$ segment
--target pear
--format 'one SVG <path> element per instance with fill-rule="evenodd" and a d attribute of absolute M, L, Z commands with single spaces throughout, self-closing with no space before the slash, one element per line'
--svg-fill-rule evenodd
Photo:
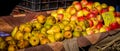
<path fill-rule="evenodd" d="M 63 30 L 65 26 L 63 23 L 58 23 L 61 30 Z"/>
<path fill-rule="evenodd" d="M 12 30 L 11 35 L 13 37 L 14 37 L 18 30 L 18 26 L 17 26 Z"/>
<path fill-rule="evenodd" d="M 87 36 L 88 35 L 86 31 L 83 31 L 81 32 L 83 36 Z"/>
<path fill-rule="evenodd" d="M 14 45 L 9 45 L 8 47 L 8 51 L 16 51 L 17 49 L 18 48 Z"/>
<path fill-rule="evenodd" d="M 32 36 L 32 34 L 30 33 L 25 33 L 24 36 L 24 40 L 29 40 Z"/>
<path fill-rule="evenodd" d="M 65 31 L 64 33 L 64 37 L 67 39 L 72 38 L 72 36 L 73 36 L 71 31 Z"/>
<path fill-rule="evenodd" d="M 37 46 L 39 43 L 39 38 L 34 36 L 33 36 L 29 39 L 29 43 L 33 46 Z"/>
<path fill-rule="evenodd" d="M 64 20 L 61 22 L 65 25 L 67 25 L 69 22 L 70 21 Z"/>
<path fill-rule="evenodd" d="M 27 40 L 20 40 L 19 42 L 18 40 L 17 46 L 21 49 L 28 47 L 29 43 Z"/>
<path fill-rule="evenodd" d="M 58 41 L 62 41 L 63 39 L 63 34 L 59 33 L 55 33 L 54 37 L 55 35 L 55 40 Z"/>
<path fill-rule="evenodd" d="M 47 19 L 45 23 L 45 24 L 49 25 L 47 24 L 52 25 L 56 23 L 56 19 L 54 17 L 50 16 L 48 17 L 47 18 Z"/>
<path fill-rule="evenodd" d="M 70 16 L 70 14 L 65 12 L 64 15 L 63 21 L 64 20 L 70 21 L 71 14 Z"/>
<path fill-rule="evenodd" d="M 45 22 L 44 27 L 44 28 L 49 29 L 51 28 L 51 25 L 50 24 L 46 24 Z"/>
<path fill-rule="evenodd" d="M 74 31 L 73 33 L 73 37 L 80 37 L 80 34 L 82 34 L 78 31 Z"/>
<path fill-rule="evenodd" d="M 75 25 L 74 31 L 79 31 L 79 32 L 83 30 L 82 27 L 77 25 L 76 27 Z"/>
<path fill-rule="evenodd" d="M 14 40 L 10 40 L 6 42 L 11 45 L 16 45 L 16 41 Z"/>
<path fill-rule="evenodd" d="M 22 32 L 18 31 L 15 35 L 14 38 L 17 40 L 22 40 L 23 38 L 24 37 Z"/>
<path fill-rule="evenodd" d="M 37 20 L 38 22 L 43 24 L 46 20 L 46 17 L 43 15 L 39 15 L 38 17 L 37 15 Z"/>
<path fill-rule="evenodd" d="M 44 38 L 40 40 L 40 43 L 41 45 L 50 43 L 50 42 L 48 38 Z"/>
<path fill-rule="evenodd" d="M 47 37 L 50 41 L 52 43 L 56 42 L 54 35 L 48 35 Z"/>
<path fill-rule="evenodd" d="M 41 24 L 37 22 L 38 23 L 33 23 L 32 26 L 34 29 L 35 30 L 40 30 L 42 26 Z"/>

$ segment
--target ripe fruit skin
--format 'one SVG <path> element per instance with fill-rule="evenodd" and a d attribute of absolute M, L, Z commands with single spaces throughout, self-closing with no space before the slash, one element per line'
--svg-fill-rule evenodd
<path fill-rule="evenodd" d="M 77 10 L 81 10 L 82 8 L 82 6 L 80 2 L 74 4 L 74 8 Z"/>
<path fill-rule="evenodd" d="M 72 38 L 72 34 L 71 31 L 65 31 L 64 33 L 64 37 L 67 39 Z"/>

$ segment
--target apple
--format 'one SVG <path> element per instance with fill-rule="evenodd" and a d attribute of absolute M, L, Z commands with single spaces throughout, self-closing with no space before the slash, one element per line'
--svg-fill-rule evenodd
<path fill-rule="evenodd" d="M 106 26 L 106 31 L 108 31 L 112 30 L 111 27 L 112 26 Z"/>
<path fill-rule="evenodd" d="M 72 38 L 72 36 L 73 36 L 71 31 L 65 31 L 64 33 L 64 37 L 67 39 Z"/>
<path fill-rule="evenodd" d="M 96 17 L 98 21 L 99 22 L 103 23 L 103 19 L 101 15 L 97 15 L 97 17 Z"/>
<path fill-rule="evenodd" d="M 64 15 L 62 14 L 58 14 L 58 18 L 56 19 L 59 19 L 55 21 L 60 22 L 63 20 Z"/>
<path fill-rule="evenodd" d="M 76 27 L 75 25 L 74 31 L 80 31 L 78 32 L 82 31 L 82 27 L 77 25 Z"/>
<path fill-rule="evenodd" d="M 94 2 L 93 5 L 93 7 L 96 7 L 101 5 L 100 2 Z"/>
<path fill-rule="evenodd" d="M 82 34 L 78 31 L 74 31 L 73 33 L 73 37 L 80 37 L 80 34 Z"/>
<path fill-rule="evenodd" d="M 94 8 L 90 10 L 90 12 L 96 14 L 94 15 L 98 15 L 99 12 L 98 12 L 97 8 Z"/>
<path fill-rule="evenodd" d="M 86 7 L 86 6 L 88 2 L 87 0 L 83 0 L 81 1 L 82 7 Z"/>
<path fill-rule="evenodd" d="M 44 23 L 46 19 L 47 18 L 43 15 L 39 15 L 38 17 L 37 15 L 37 19 L 39 23 Z"/>
<path fill-rule="evenodd" d="M 63 39 L 63 34 L 61 33 L 55 33 L 54 37 L 55 35 L 54 39 L 55 38 L 56 41 L 62 41 Z"/>
<path fill-rule="evenodd" d="M 88 2 L 86 6 L 88 9 L 92 9 L 93 5 L 93 2 Z"/>
<path fill-rule="evenodd" d="M 79 1 L 73 1 L 72 5 L 77 4 L 75 3 L 79 3 Z"/>
<path fill-rule="evenodd" d="M 93 13 L 90 13 L 86 16 L 88 19 L 93 18 L 97 16 Z"/>
<path fill-rule="evenodd" d="M 100 14 L 107 12 L 109 11 L 107 10 L 109 9 L 105 8 L 101 10 Z"/>
<path fill-rule="evenodd" d="M 96 6 L 96 10 L 97 9 L 99 13 L 101 12 L 102 8 L 101 6 Z"/>
<path fill-rule="evenodd" d="M 34 36 L 33 36 L 29 39 L 29 43 L 33 46 L 37 46 L 39 43 L 39 38 Z"/>
<path fill-rule="evenodd" d="M 49 38 L 50 43 L 52 43 L 56 42 L 54 35 L 47 35 L 48 40 Z"/>
<path fill-rule="evenodd" d="M 74 7 L 70 7 L 69 11 L 70 9 L 69 13 L 72 15 L 76 13 L 76 9 Z"/>
<path fill-rule="evenodd" d="M 88 8 L 86 7 L 82 8 L 82 9 L 84 16 L 87 16 L 90 12 Z"/>
<path fill-rule="evenodd" d="M 110 24 L 112 30 L 119 28 L 120 26 L 118 23 L 119 22 L 114 22 Z"/>
<path fill-rule="evenodd" d="M 82 17 L 84 15 L 82 10 L 79 10 L 76 14 L 77 17 Z"/>
<path fill-rule="evenodd" d="M 77 10 L 81 10 L 82 8 L 82 6 L 80 2 L 74 4 L 74 8 Z"/>
<path fill-rule="evenodd" d="M 116 11 L 115 10 L 114 6 L 108 6 L 108 10 L 112 12 Z"/>
<path fill-rule="evenodd" d="M 90 35 L 95 33 L 91 28 L 87 28 L 86 31 L 87 34 Z"/>
<path fill-rule="evenodd" d="M 76 15 L 72 15 L 70 19 L 72 21 L 76 21 L 77 20 L 77 16 Z"/>
<path fill-rule="evenodd" d="M 102 3 L 101 6 L 103 8 L 107 8 L 108 7 L 106 3 Z"/>
<path fill-rule="evenodd" d="M 25 39 L 23 40 L 29 40 L 32 36 L 32 34 L 30 33 L 25 33 L 23 38 Z"/>
<path fill-rule="evenodd" d="M 100 21 L 96 26 L 97 29 L 100 29 L 103 25 Z"/>
<path fill-rule="evenodd" d="M 84 21 L 85 19 L 85 17 L 78 17 L 78 19 L 77 17 L 78 21 Z"/>
<path fill-rule="evenodd" d="M 106 32 L 106 30 L 105 26 L 104 26 L 100 28 L 100 32 Z"/>
<path fill-rule="evenodd" d="M 57 12 L 58 14 L 62 14 L 66 11 L 62 8 L 58 8 Z"/>
<path fill-rule="evenodd" d="M 115 17 L 115 19 L 118 23 L 119 25 L 120 23 L 120 17 Z"/>
<path fill-rule="evenodd" d="M 92 20 L 88 19 L 87 21 L 89 22 L 89 26 L 92 27 L 94 25 Z"/>

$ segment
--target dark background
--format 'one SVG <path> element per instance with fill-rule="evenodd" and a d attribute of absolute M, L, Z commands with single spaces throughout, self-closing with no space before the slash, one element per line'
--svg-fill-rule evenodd
<path fill-rule="evenodd" d="M 12 11 L 15 6 L 20 2 L 23 0 L 0 0 L 0 16 L 2 16 L 9 15 Z M 107 3 L 109 5 L 114 5 L 112 6 L 120 5 L 120 0 L 87 0 L 90 1 L 95 1 L 93 2 L 97 1 L 101 3 Z M 80 1 L 81 0 L 79 0 L 79 1 Z"/>

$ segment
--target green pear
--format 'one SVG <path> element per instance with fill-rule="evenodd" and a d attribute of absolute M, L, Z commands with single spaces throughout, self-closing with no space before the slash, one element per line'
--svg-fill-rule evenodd
<path fill-rule="evenodd" d="M 57 42 L 56 41 L 54 35 L 49 35 L 47 36 L 51 43 Z"/>
<path fill-rule="evenodd" d="M 80 37 L 80 34 L 82 34 L 78 31 L 74 31 L 73 33 L 73 37 Z"/>
<path fill-rule="evenodd" d="M 29 39 L 29 43 L 33 46 L 37 46 L 39 43 L 39 38 L 34 36 L 33 36 Z"/>
<path fill-rule="evenodd" d="M 18 26 L 17 26 L 12 30 L 11 35 L 13 37 L 14 37 L 18 30 Z"/>
<path fill-rule="evenodd" d="M 55 33 L 54 37 L 55 35 L 55 40 L 58 41 L 62 41 L 63 39 L 63 34 L 59 33 Z"/>

